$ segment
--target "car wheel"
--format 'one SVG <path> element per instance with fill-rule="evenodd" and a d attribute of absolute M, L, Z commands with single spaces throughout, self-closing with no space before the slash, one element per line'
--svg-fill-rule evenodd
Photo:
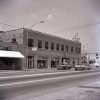
<path fill-rule="evenodd" d="M 66 70 L 65 66 L 64 69 L 65 70 Z"/>
<path fill-rule="evenodd" d="M 77 70 L 77 68 L 74 69 Z"/>

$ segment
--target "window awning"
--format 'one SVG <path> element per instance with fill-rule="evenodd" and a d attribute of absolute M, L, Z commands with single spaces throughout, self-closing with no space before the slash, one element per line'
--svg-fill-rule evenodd
<path fill-rule="evenodd" d="M 24 58 L 24 57 L 20 52 L 14 51 L 10 51 L 0 50 L 0 57 L 13 58 Z"/>

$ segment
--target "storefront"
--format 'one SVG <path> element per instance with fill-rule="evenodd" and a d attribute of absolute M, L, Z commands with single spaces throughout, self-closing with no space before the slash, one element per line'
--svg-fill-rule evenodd
<path fill-rule="evenodd" d="M 62 58 L 62 62 L 64 63 L 65 62 L 69 64 L 71 63 L 70 60 L 70 58 Z"/>
<path fill-rule="evenodd" d="M 21 59 L 25 57 L 19 52 L 12 51 L 8 51 L 0 50 L 0 70 L 17 70 L 21 69 L 21 65 L 22 67 L 21 63 Z"/>
<path fill-rule="evenodd" d="M 51 68 L 56 68 L 59 63 L 60 58 L 54 57 L 52 57 L 51 60 Z"/>
<path fill-rule="evenodd" d="M 44 56 L 38 56 L 37 64 L 37 68 L 41 68 L 39 69 L 44 68 L 48 68 L 48 57 Z"/>

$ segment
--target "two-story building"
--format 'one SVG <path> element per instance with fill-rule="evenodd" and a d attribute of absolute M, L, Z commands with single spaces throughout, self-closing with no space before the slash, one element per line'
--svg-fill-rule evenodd
<path fill-rule="evenodd" d="M 18 65 L 21 66 L 21 69 L 25 69 L 42 68 L 53 68 L 57 66 L 57 64 L 61 64 L 62 62 L 66 62 L 73 65 L 78 64 L 80 63 L 81 53 L 81 43 L 78 41 L 74 41 L 59 37 L 51 35 L 44 33 L 40 33 L 42 32 L 32 30 L 25 28 L 19 28 L 21 29 L 12 30 L 5 32 L 0 33 L 0 37 L 1 41 L 0 44 L 6 43 L 0 47 L 7 45 L 6 46 L 7 50 L 14 51 L 19 51 L 25 58 L 20 60 L 21 63 Z M 15 66 L 16 68 L 16 65 Z"/>

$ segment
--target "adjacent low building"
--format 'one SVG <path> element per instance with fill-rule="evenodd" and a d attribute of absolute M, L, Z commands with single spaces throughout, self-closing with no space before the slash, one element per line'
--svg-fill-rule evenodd
<path fill-rule="evenodd" d="M 16 51 L 20 52 L 25 58 L 21 59 L 19 62 L 20 69 L 25 69 L 42 68 L 55 68 L 57 65 L 63 63 L 61 62 L 66 62 L 73 65 L 78 64 L 80 63 L 81 53 L 81 43 L 78 41 L 74 41 L 62 38 L 56 36 L 50 35 L 36 31 L 25 28 L 21 28 L 19 29 L 13 30 L 5 32 L 0 33 L 0 43 L 1 47 L 0 48 L 1 50 Z M 16 69 L 16 65 L 15 63 L 15 67 Z"/>

